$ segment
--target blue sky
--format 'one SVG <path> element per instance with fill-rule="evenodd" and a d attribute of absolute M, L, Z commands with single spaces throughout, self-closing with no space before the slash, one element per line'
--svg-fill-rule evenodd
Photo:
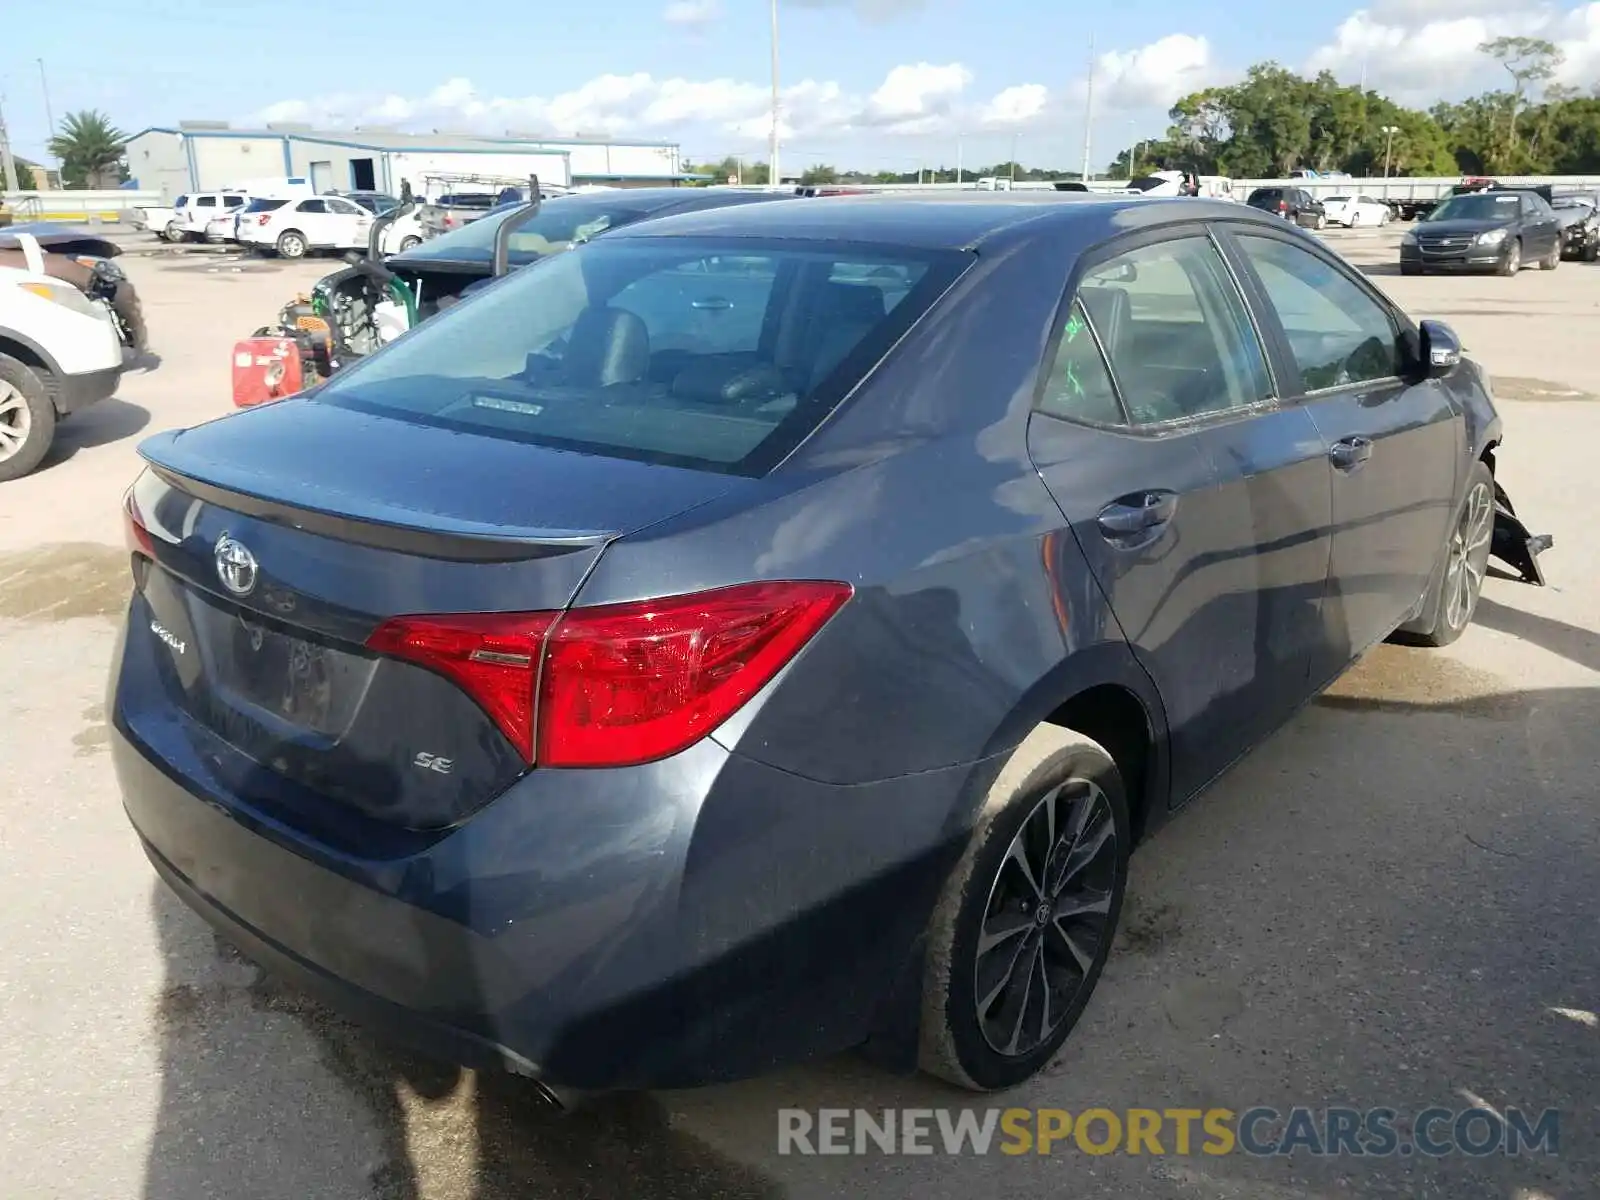
<path fill-rule="evenodd" d="M 281 27 L 294 10 L 224 0 L 197 7 L 174 0 L 76 0 L 67 20 L 33 4 L 8 19 L 0 53 L 0 92 L 17 151 L 41 159 L 47 127 L 37 58 L 44 58 L 54 113 L 97 106 L 125 131 L 187 119 L 299 119 L 332 128 L 358 124 L 503 132 L 510 127 L 563 135 L 595 131 L 679 141 L 690 158 L 764 154 L 770 82 L 769 8 L 765 0 L 614 0 L 594 5 L 504 6 L 492 27 L 485 18 L 443 19 L 437 0 L 317 6 L 293 51 L 282 53 Z M 906 169 L 956 160 L 958 139 L 967 165 L 1008 157 L 1014 138 L 1021 161 L 1075 167 L 1082 157 L 1084 90 L 1092 35 L 1098 61 L 1093 159 L 1099 167 L 1134 137 L 1160 134 L 1171 99 L 1198 86 L 1232 79 L 1249 63 L 1270 57 L 1296 68 L 1327 66 L 1352 83 L 1359 77 L 1417 104 L 1494 84 L 1494 68 L 1474 52 L 1479 40 L 1505 31 L 1550 36 L 1567 50 L 1566 80 L 1586 86 L 1600 77 L 1600 3 L 1574 7 L 1502 0 L 1381 0 L 1351 9 L 1251 0 L 1201 6 L 1169 0 L 1063 5 L 1030 0 L 780 0 L 785 167 L 814 162 Z"/>

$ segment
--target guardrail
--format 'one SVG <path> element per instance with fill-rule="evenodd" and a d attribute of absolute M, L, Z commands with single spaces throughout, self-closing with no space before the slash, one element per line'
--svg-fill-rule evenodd
<path fill-rule="evenodd" d="M 53 221 L 94 224 L 123 222 L 131 208 L 161 203 L 161 192 L 115 189 L 98 191 L 76 190 L 46 191 L 20 191 L 6 194 L 3 198 L 15 221 Z"/>

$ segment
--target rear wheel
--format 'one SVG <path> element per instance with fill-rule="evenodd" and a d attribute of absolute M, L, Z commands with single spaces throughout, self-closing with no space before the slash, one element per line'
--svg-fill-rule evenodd
<path fill-rule="evenodd" d="M 399 252 L 404 253 L 420 245 L 422 240 L 419 236 L 409 235 L 400 240 Z"/>
<path fill-rule="evenodd" d="M 0 482 L 27 476 L 39 465 L 53 441 L 57 417 L 44 381 L 31 366 L 8 356 L 0 355 Z"/>
<path fill-rule="evenodd" d="M 275 248 L 280 256 L 289 259 L 298 259 L 304 257 L 308 248 L 304 235 L 297 231 L 291 230 L 282 234 L 277 240 Z"/>
<path fill-rule="evenodd" d="M 169 243 L 178 243 L 184 240 L 184 234 L 178 223 L 174 221 L 168 224 L 162 234 L 163 238 Z"/>
<path fill-rule="evenodd" d="M 1019 747 L 990 790 L 963 857 L 947 881 L 929 925 L 919 1056 L 924 1071 L 978 1092 L 1009 1088 L 1033 1076 L 1052 1059 L 1087 1005 L 1110 950 L 1125 892 L 1131 833 L 1123 782 L 1114 761 L 1100 744 L 1059 726 L 1041 726 Z"/>
<path fill-rule="evenodd" d="M 1445 544 L 1421 615 L 1398 630 L 1394 640 L 1416 645 L 1443 647 L 1456 641 L 1470 624 L 1480 596 L 1492 544 L 1495 508 L 1493 476 L 1487 466 L 1479 461 L 1474 466 L 1460 511 Z"/>

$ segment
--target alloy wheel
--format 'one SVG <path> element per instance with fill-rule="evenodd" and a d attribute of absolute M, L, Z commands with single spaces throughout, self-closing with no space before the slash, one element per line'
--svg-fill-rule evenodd
<path fill-rule="evenodd" d="M 1493 534 L 1493 506 L 1489 486 L 1480 482 L 1469 493 L 1460 521 L 1449 542 L 1445 581 L 1445 620 L 1451 629 L 1462 629 L 1473 615 L 1487 569 L 1488 548 Z"/>
<path fill-rule="evenodd" d="M 0 379 L 0 461 L 10 460 L 26 445 L 32 430 L 32 414 L 27 401 L 22 392 L 5 380 Z"/>
<path fill-rule="evenodd" d="M 1516 274 L 1520 268 L 1521 252 L 1519 242 L 1513 241 L 1507 252 L 1506 269 L 1508 274 Z"/>
<path fill-rule="evenodd" d="M 978 940 L 974 966 L 974 994 L 978 1025 L 989 1047 L 1005 1057 L 1022 1057 L 1044 1044 L 1068 1016 L 1112 930 L 1110 925 L 1118 856 L 1116 826 L 1109 800 L 1096 784 L 1074 778 L 1044 794 L 1018 829 L 991 885 Z"/>

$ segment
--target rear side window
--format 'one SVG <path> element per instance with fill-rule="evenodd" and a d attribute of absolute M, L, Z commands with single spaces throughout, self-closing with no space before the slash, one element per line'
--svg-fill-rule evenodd
<path fill-rule="evenodd" d="M 1077 296 L 1105 351 L 1131 420 L 1143 424 L 1184 419 L 1246 406 L 1271 396 L 1272 387 L 1263 352 L 1240 296 L 1217 250 L 1208 238 L 1196 236 L 1155 243 L 1119 254 L 1088 272 Z"/>
<path fill-rule="evenodd" d="M 1102 424 L 1123 424 L 1124 415 L 1081 297 L 1073 301 L 1062 329 L 1060 342 L 1052 363 L 1039 404 L 1041 411 L 1053 416 Z"/>
<path fill-rule="evenodd" d="M 973 259 L 964 253 L 806 243 L 608 237 L 525 268 L 428 321 L 403 338 L 338 375 L 316 394 L 320 401 L 434 426 L 601 454 L 746 475 L 762 475 L 811 432 Z"/>
<path fill-rule="evenodd" d="M 198 207 L 216 207 L 217 201 L 217 197 L 213 195 L 205 195 L 197 198 L 194 203 Z"/>
<path fill-rule="evenodd" d="M 327 213 L 327 203 L 321 199 L 309 199 L 300 202 L 297 207 L 297 211 L 304 213 L 318 214 Z"/>
<path fill-rule="evenodd" d="M 255 198 L 249 201 L 244 211 L 248 213 L 254 213 L 275 211 L 285 206 L 289 201 L 282 199 Z"/>
<path fill-rule="evenodd" d="M 1283 327 L 1308 392 L 1391 378 L 1401 373 L 1400 353 L 1397 332 L 1384 308 L 1344 273 L 1310 252 L 1277 239 L 1240 233 L 1237 240 L 1254 268 Z"/>

